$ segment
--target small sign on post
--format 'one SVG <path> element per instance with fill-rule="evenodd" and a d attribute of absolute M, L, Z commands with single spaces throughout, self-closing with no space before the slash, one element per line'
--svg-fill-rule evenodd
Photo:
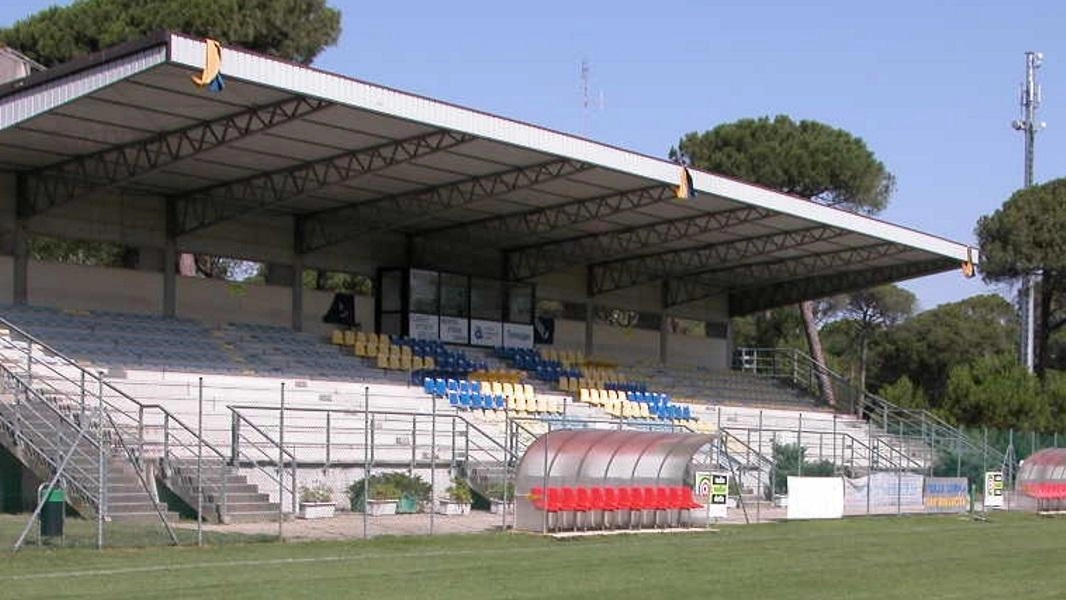
<path fill-rule="evenodd" d="M 696 497 L 707 505 L 707 518 L 725 518 L 727 514 L 727 502 L 729 487 L 729 473 L 696 472 L 695 479 Z"/>
<path fill-rule="evenodd" d="M 985 473 L 984 500 L 984 506 L 987 508 L 1002 508 L 1004 505 L 1004 479 L 1002 471 L 990 471 Z"/>

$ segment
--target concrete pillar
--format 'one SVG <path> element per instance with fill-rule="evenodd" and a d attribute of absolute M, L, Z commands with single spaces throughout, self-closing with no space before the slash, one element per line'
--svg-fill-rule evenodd
<path fill-rule="evenodd" d="M 291 286 L 292 292 L 291 313 L 292 329 L 295 331 L 302 331 L 303 295 L 303 274 L 304 268 L 302 255 L 296 254 L 294 259 L 291 276 Z"/>
<path fill-rule="evenodd" d="M 586 357 L 592 356 L 594 352 L 594 326 L 596 319 L 596 308 L 591 298 L 586 301 L 585 337 L 585 345 L 584 352 Z"/>
<path fill-rule="evenodd" d="M 665 365 L 668 360 L 668 344 L 670 332 L 670 319 L 667 313 L 667 309 L 669 305 L 669 280 L 665 279 L 661 282 L 660 289 L 660 304 L 662 308 L 660 328 L 659 351 L 659 356 L 660 364 Z"/>
<path fill-rule="evenodd" d="M 661 320 L 659 346 L 659 360 L 662 365 L 666 365 L 668 361 L 668 344 L 671 331 L 669 314 L 668 316 L 665 312 L 661 314 Z"/>
<path fill-rule="evenodd" d="M 176 317 L 176 295 L 177 263 L 178 259 L 176 241 L 174 237 L 168 236 L 165 242 L 163 253 L 163 293 L 162 314 L 166 317 Z"/>
<path fill-rule="evenodd" d="M 29 256 L 26 224 L 24 220 L 17 219 L 13 231 L 13 252 L 14 258 L 13 263 L 12 300 L 14 304 L 23 305 L 28 303 L 28 260 Z"/>

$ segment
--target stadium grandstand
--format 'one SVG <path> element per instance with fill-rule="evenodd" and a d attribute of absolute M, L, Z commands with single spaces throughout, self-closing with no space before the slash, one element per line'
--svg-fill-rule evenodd
<path fill-rule="evenodd" d="M 717 445 L 705 460 L 736 473 L 746 495 L 767 484 L 771 446 L 780 440 L 801 444 L 810 456 L 858 471 L 891 468 L 926 471 L 936 447 L 973 443 L 931 415 L 898 409 L 836 378 L 838 406 L 819 406 L 812 362 L 798 352 L 735 349 L 730 342 L 729 318 L 809 299 L 954 269 L 973 269 L 975 250 L 940 237 L 573 136 L 179 34 L 162 33 L 0 85 L 0 444 L 11 457 L 2 485 L 19 488 L 16 504 L 33 504 L 33 481 L 47 481 L 62 464 L 70 502 L 80 513 L 116 519 L 172 518 L 200 504 L 205 518 L 224 522 L 268 520 L 297 510 L 299 488 L 324 476 L 337 502 L 367 467 L 423 474 L 437 489 L 460 477 L 485 497 L 508 486 L 522 453 L 549 430 L 599 428 L 683 434 Z M 32 236 L 123 244 L 136 250 L 132 268 L 118 269 L 36 261 L 27 250 Z M 178 275 L 183 253 L 230 257 L 267 265 L 264 285 Z M 303 287 L 306 269 L 363 274 L 373 279 L 373 295 L 342 295 Z M 621 326 L 598 318 L 606 310 L 636 315 L 640 326 Z M 190 465 L 202 446 L 205 476 L 197 487 Z M 676 320 L 700 322 L 694 333 L 677 333 Z M 99 473 L 91 466 L 96 455 L 108 457 Z M 204 427 L 195 427 L 203 398 Z"/>

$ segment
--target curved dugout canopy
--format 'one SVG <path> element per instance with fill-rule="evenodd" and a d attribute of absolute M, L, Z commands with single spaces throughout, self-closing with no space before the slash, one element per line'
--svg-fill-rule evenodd
<path fill-rule="evenodd" d="M 534 509 L 528 499 L 533 487 L 571 486 L 575 487 L 610 486 L 635 486 L 684 485 L 688 478 L 688 467 L 700 449 L 715 442 L 716 435 L 622 430 L 601 430 L 584 429 L 553 431 L 541 436 L 527 448 L 518 465 L 515 473 L 516 527 L 535 530 L 541 526 L 542 513 Z"/>
<path fill-rule="evenodd" d="M 956 268 L 978 257 L 968 246 L 904 227 L 693 169 L 689 187 L 676 163 L 238 49 L 223 48 L 219 66 L 226 88 L 215 94 L 192 83 L 205 67 L 205 40 L 165 33 L 106 51 L 0 86 L 0 170 L 19 173 L 18 214 L 32 232 L 62 235 L 63 222 L 79 222 L 79 231 L 103 232 L 104 240 L 149 245 L 169 236 L 181 252 L 219 252 L 256 260 L 301 260 L 307 268 L 354 268 L 355 257 L 389 267 L 409 247 L 427 268 L 462 271 L 478 268 L 516 282 L 576 273 L 591 297 L 660 283 L 665 307 L 694 306 L 709 298 L 726 297 L 732 315 Z M 246 234 L 284 225 L 292 234 Z M 678 187 L 692 191 L 678 199 Z"/>

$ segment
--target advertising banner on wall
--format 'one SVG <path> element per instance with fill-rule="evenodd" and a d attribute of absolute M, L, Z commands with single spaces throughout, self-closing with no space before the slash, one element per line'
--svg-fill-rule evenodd
<path fill-rule="evenodd" d="M 924 476 L 911 473 L 876 472 L 871 476 L 844 480 L 845 497 L 845 508 L 849 514 L 866 513 L 868 507 L 871 514 L 884 513 L 893 513 L 906 510 L 916 511 L 924 509 Z"/>
<path fill-rule="evenodd" d="M 503 326 L 503 346 L 510 348 L 532 348 L 534 343 L 534 329 L 532 325 L 505 323 Z"/>
<path fill-rule="evenodd" d="M 966 512 L 969 508 L 969 487 L 967 478 L 961 477 L 931 477 L 926 479 L 924 501 L 927 512 L 939 512 L 943 513 Z"/>
<path fill-rule="evenodd" d="M 408 331 L 410 338 L 426 340 L 437 340 L 439 337 L 439 325 L 437 316 L 417 313 L 409 313 Z"/>
<path fill-rule="evenodd" d="M 465 344 L 469 343 L 469 320 L 462 317 L 456 317 L 440 316 L 440 340 L 445 342 L 452 343 Z"/>
<path fill-rule="evenodd" d="M 1004 482 L 1003 473 L 999 471 L 991 471 L 985 473 L 984 496 L 984 506 L 991 508 L 1000 508 L 1004 506 Z"/>
<path fill-rule="evenodd" d="M 787 481 L 788 496 L 787 513 L 787 519 L 837 519 L 842 518 L 844 511 L 844 486 L 843 479 L 839 477 L 802 477 L 788 476 Z"/>
<path fill-rule="evenodd" d="M 502 333 L 502 323 L 494 321 L 480 320 L 472 319 L 470 322 L 470 344 L 478 346 L 487 346 L 492 347 L 501 346 L 503 338 Z"/>

